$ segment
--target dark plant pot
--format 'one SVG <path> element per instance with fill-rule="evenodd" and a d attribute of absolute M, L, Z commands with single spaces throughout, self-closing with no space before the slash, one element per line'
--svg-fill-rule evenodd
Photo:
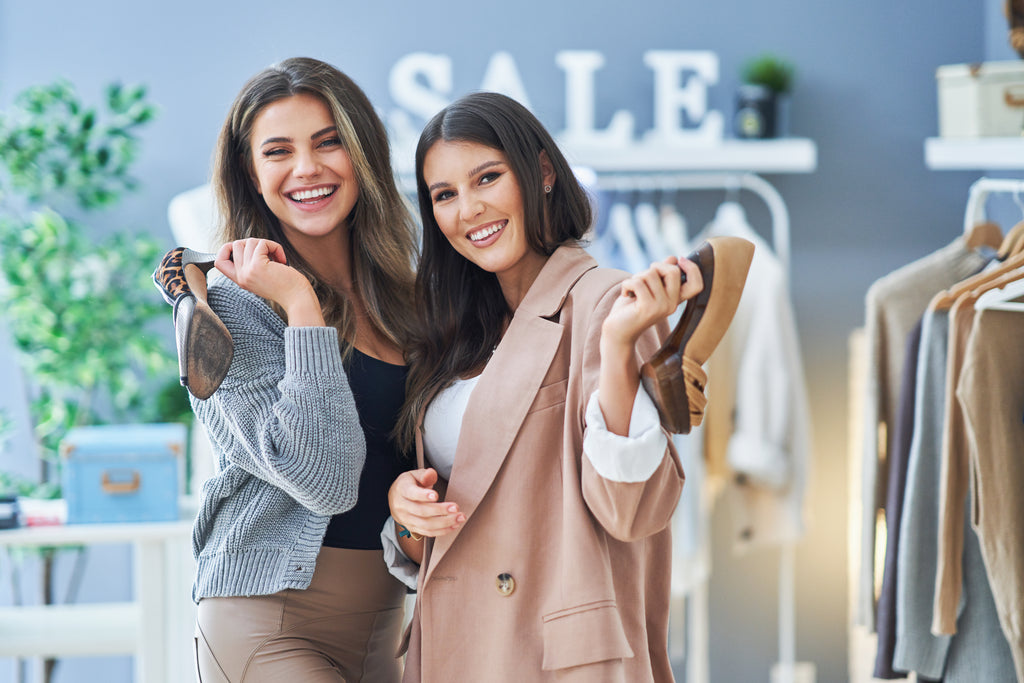
<path fill-rule="evenodd" d="M 7 529 L 19 526 L 17 497 L 13 496 L 0 496 L 0 529 Z"/>
<path fill-rule="evenodd" d="M 744 84 L 737 89 L 736 112 L 734 119 L 734 133 L 737 138 L 755 139 L 774 138 L 778 132 L 778 103 L 779 99 L 773 91 L 766 87 L 758 85 Z"/>

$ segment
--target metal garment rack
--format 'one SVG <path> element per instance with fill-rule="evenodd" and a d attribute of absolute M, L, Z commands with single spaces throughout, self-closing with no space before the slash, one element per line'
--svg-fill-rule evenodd
<path fill-rule="evenodd" d="M 1021 206 L 1021 195 L 1024 191 L 1024 180 L 1005 179 L 986 177 L 981 177 L 972 184 L 969 190 L 968 199 L 965 215 L 965 222 L 964 229 L 966 234 L 975 225 L 985 220 L 985 206 L 987 198 L 992 194 L 1001 193 L 1012 194 L 1016 203 Z"/>
<path fill-rule="evenodd" d="M 667 173 L 632 173 L 596 174 L 596 189 L 618 192 L 724 190 L 728 192 L 747 190 L 759 196 L 766 204 L 770 213 L 772 226 L 772 247 L 787 274 L 790 266 L 790 226 L 788 209 L 780 193 L 768 182 L 754 173 L 723 172 L 719 173 L 702 173 L 671 172 Z M 795 632 L 795 543 L 784 543 L 780 549 L 778 588 L 779 672 L 777 683 L 796 683 Z M 699 617 L 707 621 L 707 595 L 697 600 L 705 613 Z M 707 680 L 706 664 L 696 677 Z M 688 683 L 700 683 L 687 676 Z M 687 653 L 688 660 L 695 654 Z"/>
<path fill-rule="evenodd" d="M 790 255 L 789 216 L 787 207 L 779 192 L 763 178 L 753 173 L 679 173 L 597 174 L 596 185 L 598 189 L 618 192 L 639 191 L 662 191 L 669 192 L 691 190 L 720 190 L 730 191 L 747 190 L 761 197 L 769 209 L 772 221 L 772 247 L 785 269 L 789 271 Z"/>

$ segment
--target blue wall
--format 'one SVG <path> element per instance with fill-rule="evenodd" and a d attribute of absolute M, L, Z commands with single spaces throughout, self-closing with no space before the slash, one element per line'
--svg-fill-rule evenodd
<path fill-rule="evenodd" d="M 786 199 L 792 219 L 793 289 L 815 415 L 815 475 L 812 493 L 813 525 L 799 555 L 797 659 L 816 662 L 819 682 L 846 679 L 846 336 L 863 321 L 863 297 L 869 283 L 893 269 L 948 242 L 960 231 L 968 188 L 977 173 L 928 171 L 923 162 L 923 140 L 937 133 L 935 67 L 945 64 L 1011 57 L 997 33 L 1006 29 L 996 0 L 981 5 L 957 0 L 865 0 L 861 2 L 639 0 L 629 3 L 521 0 L 515 3 L 442 2 L 275 2 L 252 0 L 229 10 L 224 4 L 191 0 L 154 4 L 109 0 L 41 5 L 23 0 L 0 0 L 0 107 L 24 87 L 68 77 L 87 99 L 98 98 L 108 80 L 146 83 L 161 113 L 144 134 L 144 149 L 137 170 L 143 188 L 109 216 L 109 225 L 147 231 L 172 244 L 165 208 L 175 194 L 205 182 L 216 134 L 231 100 L 246 77 L 271 62 L 293 55 L 319 56 L 349 72 L 385 114 L 395 107 L 387 86 L 390 68 L 403 55 L 419 51 L 449 55 L 454 63 L 454 95 L 479 87 L 490 56 L 502 49 L 513 56 L 534 109 L 554 132 L 565 127 L 564 78 L 553 57 L 568 49 L 600 50 L 607 60 L 597 79 L 597 121 L 603 127 L 614 110 L 629 109 L 641 130 L 650 126 L 653 82 L 641 56 L 649 49 L 712 50 L 720 57 L 721 80 L 709 90 L 709 106 L 729 115 L 738 67 L 745 58 L 770 50 L 792 59 L 798 70 L 791 115 L 791 132 L 818 143 L 818 171 L 810 175 L 768 176 Z M 711 597 L 712 681 L 766 681 L 776 648 L 774 556 L 762 552 L 740 559 L 719 548 Z M 68 662 L 59 681 L 122 680 L 130 669 L 121 661 Z M 85 590 L 101 591 L 99 577 L 122 571 L 123 557 L 98 560 Z M 0 354 L 0 385 L 17 387 L 16 373 L 7 354 Z M 0 403 L 25 421 L 18 393 L 0 397 Z M 0 662 L 0 683 L 11 680 Z M 23 436 L 16 452 L 28 451 Z M 720 521 L 715 533 L 728 534 Z"/>
<path fill-rule="evenodd" d="M 187 1 L 148 7 L 138 3 L 101 0 L 97 3 L 69 4 L 44 15 L 29 2 L 5 2 L 0 27 L 0 104 L 25 86 L 61 76 L 69 77 L 85 95 L 96 94 L 109 79 L 148 83 L 163 112 L 145 136 L 146 151 L 139 168 L 145 188 L 124 211 L 126 217 L 159 232 L 166 227 L 163 209 L 171 195 L 204 181 L 215 134 L 230 101 L 244 79 L 260 67 L 284 57 L 307 53 L 336 63 L 360 82 L 383 111 L 393 107 L 387 85 L 388 70 L 400 56 L 416 51 L 448 54 L 455 60 L 454 91 L 478 88 L 489 56 L 501 49 L 513 54 L 535 108 L 552 130 L 564 126 L 563 76 L 553 60 L 556 52 L 567 49 L 597 49 L 607 57 L 598 79 L 598 121 L 620 107 L 634 111 L 641 129 L 650 123 L 652 76 L 641 60 L 647 49 L 709 49 L 720 55 L 722 80 L 709 94 L 711 107 L 729 111 L 739 62 L 755 53 L 770 49 L 788 56 L 800 67 L 791 120 L 794 134 L 813 138 L 819 145 L 820 171 L 813 176 L 778 180 L 794 211 L 794 245 L 841 246 L 881 237 L 907 245 L 933 234 L 957 208 L 963 178 L 925 172 L 922 160 L 921 138 L 936 131 L 934 68 L 941 64 L 984 59 L 984 17 L 972 3 L 911 1 L 840 4 L 785 0 L 769 3 L 729 0 L 714 3 L 639 1 L 625 13 L 582 2 L 526 2 L 492 7 L 459 0 L 436 7 L 400 0 L 375 7 L 375 3 L 298 3 L 283 11 L 276 3 L 250 2 L 245 11 L 228 11 L 219 4 Z"/>

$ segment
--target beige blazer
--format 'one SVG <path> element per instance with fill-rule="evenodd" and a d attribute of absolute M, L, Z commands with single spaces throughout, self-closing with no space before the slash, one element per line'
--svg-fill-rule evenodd
<path fill-rule="evenodd" d="M 670 520 L 685 478 L 677 455 L 670 445 L 660 466 L 647 482 L 623 483 L 603 479 L 583 455 L 584 410 L 598 382 L 600 325 L 612 307 L 625 272 L 596 268 L 596 262 L 580 247 L 561 247 L 552 255 L 524 299 L 473 392 L 464 419 L 445 499 L 458 502 L 468 518 L 459 531 L 427 542 L 410 630 L 404 681 L 433 683 L 478 682 L 567 681 L 636 683 L 673 680 L 666 651 L 670 579 Z M 658 335 L 652 329 L 641 340 L 638 353 L 646 359 L 657 349 Z M 425 460 L 420 439 L 416 451 L 421 468 Z"/>

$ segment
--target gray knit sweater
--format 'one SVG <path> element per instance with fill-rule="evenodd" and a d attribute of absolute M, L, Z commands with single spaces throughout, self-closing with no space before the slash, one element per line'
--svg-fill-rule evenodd
<path fill-rule="evenodd" d="M 330 516 L 350 509 L 356 502 L 366 448 L 355 404 L 341 360 L 337 330 L 330 327 L 288 327 L 264 300 L 222 277 L 210 282 L 208 301 L 233 335 L 234 359 L 221 387 L 205 402 L 192 398 L 193 410 L 208 432 L 217 461 L 217 473 L 204 483 L 193 533 L 193 549 L 198 564 L 192 599 L 219 596 L 252 596 L 308 587 Z"/>

